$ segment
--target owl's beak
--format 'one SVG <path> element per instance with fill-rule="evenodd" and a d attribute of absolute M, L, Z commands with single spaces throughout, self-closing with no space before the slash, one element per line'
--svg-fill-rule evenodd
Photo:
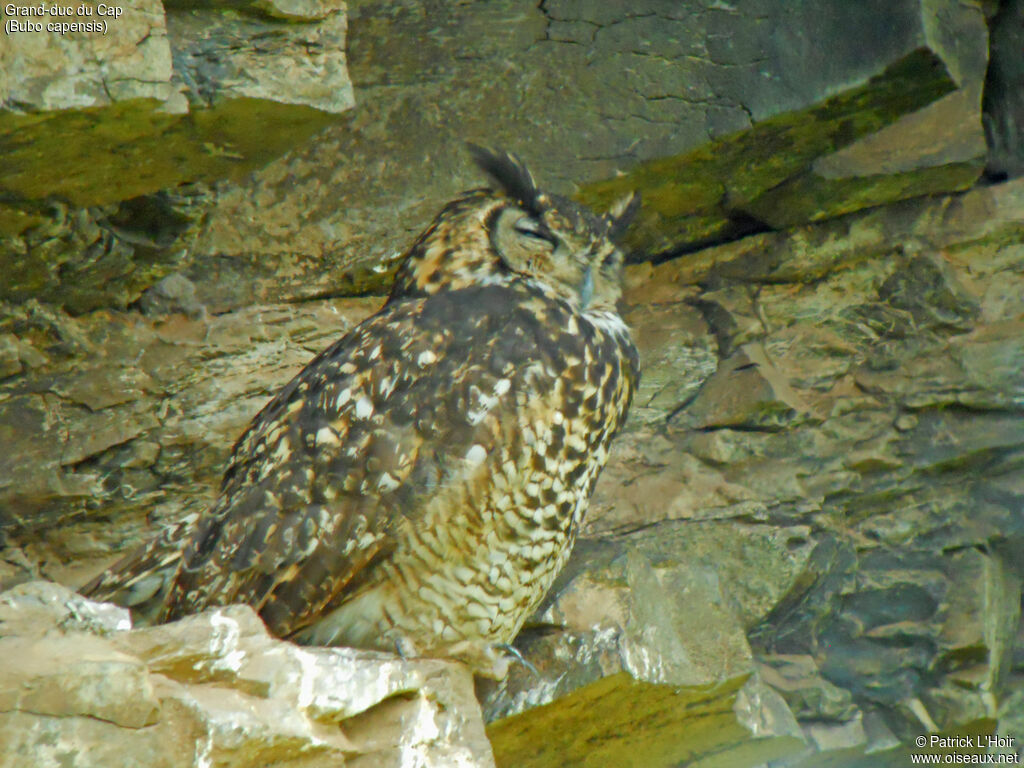
<path fill-rule="evenodd" d="M 587 267 L 578 290 L 579 296 L 579 301 L 581 309 L 586 309 L 592 299 L 594 291 L 593 265 Z"/>

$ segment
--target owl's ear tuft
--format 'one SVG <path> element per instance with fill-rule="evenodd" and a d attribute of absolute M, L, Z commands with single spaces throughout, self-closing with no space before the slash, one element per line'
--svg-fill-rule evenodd
<path fill-rule="evenodd" d="M 520 158 L 510 152 L 496 151 L 471 143 L 467 143 L 467 148 L 477 165 L 500 186 L 505 193 L 514 198 L 533 214 L 538 215 L 542 212 L 538 199 L 541 195 L 531 174 Z"/>
<path fill-rule="evenodd" d="M 633 221 L 641 206 L 641 197 L 638 192 L 632 191 L 617 200 L 605 214 L 604 218 L 608 224 L 608 238 L 614 239 L 622 235 Z"/>

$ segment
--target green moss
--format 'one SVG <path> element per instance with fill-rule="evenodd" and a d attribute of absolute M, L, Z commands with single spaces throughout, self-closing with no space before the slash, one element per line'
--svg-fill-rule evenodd
<path fill-rule="evenodd" d="M 46 218 L 45 214 L 34 209 L 34 206 L 11 205 L 0 205 L 0 236 L 7 235 L 17 235 L 44 222 Z"/>
<path fill-rule="evenodd" d="M 120 242 L 95 225 L 76 226 L 51 209 L 45 201 L 63 200 L 75 207 L 98 207 L 132 199 L 189 181 L 237 180 L 300 144 L 339 117 L 307 107 L 282 104 L 259 99 L 238 99 L 186 115 L 168 115 L 157 111 L 157 100 L 137 100 L 117 103 L 108 107 L 28 115 L 0 114 L 0 153 L 5 161 L 0 170 L 0 198 L 8 203 L 0 208 L 0 268 L 5 276 L 0 298 L 15 301 L 37 298 L 60 305 L 76 314 L 106 306 L 123 307 L 136 299 L 140 292 L 175 268 L 181 251 Z M 110 213 L 105 210 L 92 217 L 99 220 Z"/>
<path fill-rule="evenodd" d="M 1024 243 L 1024 225 L 1013 223 L 1007 223 L 993 228 L 982 236 L 972 239 L 965 239 L 960 242 L 947 245 L 945 249 L 949 254 L 960 254 L 969 253 L 981 248 L 999 249 L 1012 246 L 1017 246 Z"/>
<path fill-rule="evenodd" d="M 340 117 L 307 107 L 249 98 L 227 101 L 216 107 L 183 115 L 170 115 L 157 110 L 161 103 L 150 99 L 129 100 L 104 107 L 32 115 L 0 114 L 0 153 L 5 159 L 0 174 L 0 191 L 21 199 L 59 198 L 81 207 L 96 206 L 131 198 L 190 181 L 236 180 L 302 142 Z"/>
<path fill-rule="evenodd" d="M 904 173 L 835 179 L 822 178 L 810 171 L 797 175 L 748 204 L 744 209 L 754 216 L 776 228 L 782 228 L 841 215 L 885 202 L 932 194 L 945 193 L 967 189 L 977 180 L 983 170 L 984 159 L 980 158 L 975 162 L 965 162 L 920 169 Z"/>
<path fill-rule="evenodd" d="M 631 190 L 640 190 L 645 203 L 626 244 L 634 250 L 649 253 L 665 252 L 685 244 L 726 238 L 738 228 L 737 215 L 772 189 L 805 172 L 814 159 L 837 150 L 894 122 L 900 117 L 928 105 L 957 87 L 940 60 L 929 50 L 919 48 L 864 85 L 839 94 L 811 108 L 769 118 L 744 131 L 722 138 L 683 155 L 647 162 L 626 175 L 584 186 L 579 199 L 598 210 L 608 209 L 612 202 Z M 850 189 L 835 191 L 849 195 Z M 872 204 L 883 202 L 872 197 Z"/>
<path fill-rule="evenodd" d="M 577 766 L 604 766 L 656 768 L 660 766 L 753 766 L 800 750 L 802 744 L 797 738 L 754 739 L 748 730 L 738 722 L 732 707 L 746 678 L 736 678 L 713 687 L 687 688 L 641 682 L 621 673 L 602 679 L 547 705 L 492 723 L 487 729 L 499 768 L 539 768 Z"/>
<path fill-rule="evenodd" d="M 306 14 L 291 14 L 281 9 L 278 5 L 270 0 L 165 0 L 164 7 L 168 9 L 197 10 L 205 10 L 211 8 L 218 8 L 240 14 L 262 18 L 268 18 L 279 20 L 303 22 L 324 18 L 332 12 L 328 10 Z"/>

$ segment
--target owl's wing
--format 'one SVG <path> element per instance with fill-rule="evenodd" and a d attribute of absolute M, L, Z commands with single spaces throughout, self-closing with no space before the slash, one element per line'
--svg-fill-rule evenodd
<path fill-rule="evenodd" d="M 508 287 L 489 286 L 390 303 L 313 361 L 260 413 L 236 445 L 219 502 L 196 529 L 188 545 L 163 618 L 171 619 L 218 603 L 245 602 L 257 608 L 273 632 L 288 636 L 310 623 L 393 548 L 397 527 L 414 524 L 425 506 L 442 493 L 457 499 L 460 488 L 488 470 L 477 459 L 489 455 L 519 429 L 519 416 L 534 405 L 532 392 L 549 393 L 572 354 L 551 341 L 540 320 Z"/>
<path fill-rule="evenodd" d="M 82 595 L 98 601 L 108 601 L 132 609 L 133 619 L 140 624 L 151 624 L 163 610 L 170 586 L 180 566 L 182 550 L 196 524 L 196 516 L 190 515 L 135 549 L 91 580 L 78 590 Z"/>

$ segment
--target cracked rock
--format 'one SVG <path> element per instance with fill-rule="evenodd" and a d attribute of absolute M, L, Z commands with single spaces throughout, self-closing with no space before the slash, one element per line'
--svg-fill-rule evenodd
<path fill-rule="evenodd" d="M 381 654 L 340 649 L 302 648 L 270 637 L 256 614 L 248 607 L 225 607 L 154 628 L 133 631 L 122 609 L 90 602 L 55 584 L 34 581 L 0 594 L 0 741 L 4 768 L 101 768 L 142 765 L 170 768 L 288 766 L 299 768 L 355 767 L 492 768 L 494 764 L 473 695 L 471 674 L 458 664 L 439 661 L 407 661 Z"/>

